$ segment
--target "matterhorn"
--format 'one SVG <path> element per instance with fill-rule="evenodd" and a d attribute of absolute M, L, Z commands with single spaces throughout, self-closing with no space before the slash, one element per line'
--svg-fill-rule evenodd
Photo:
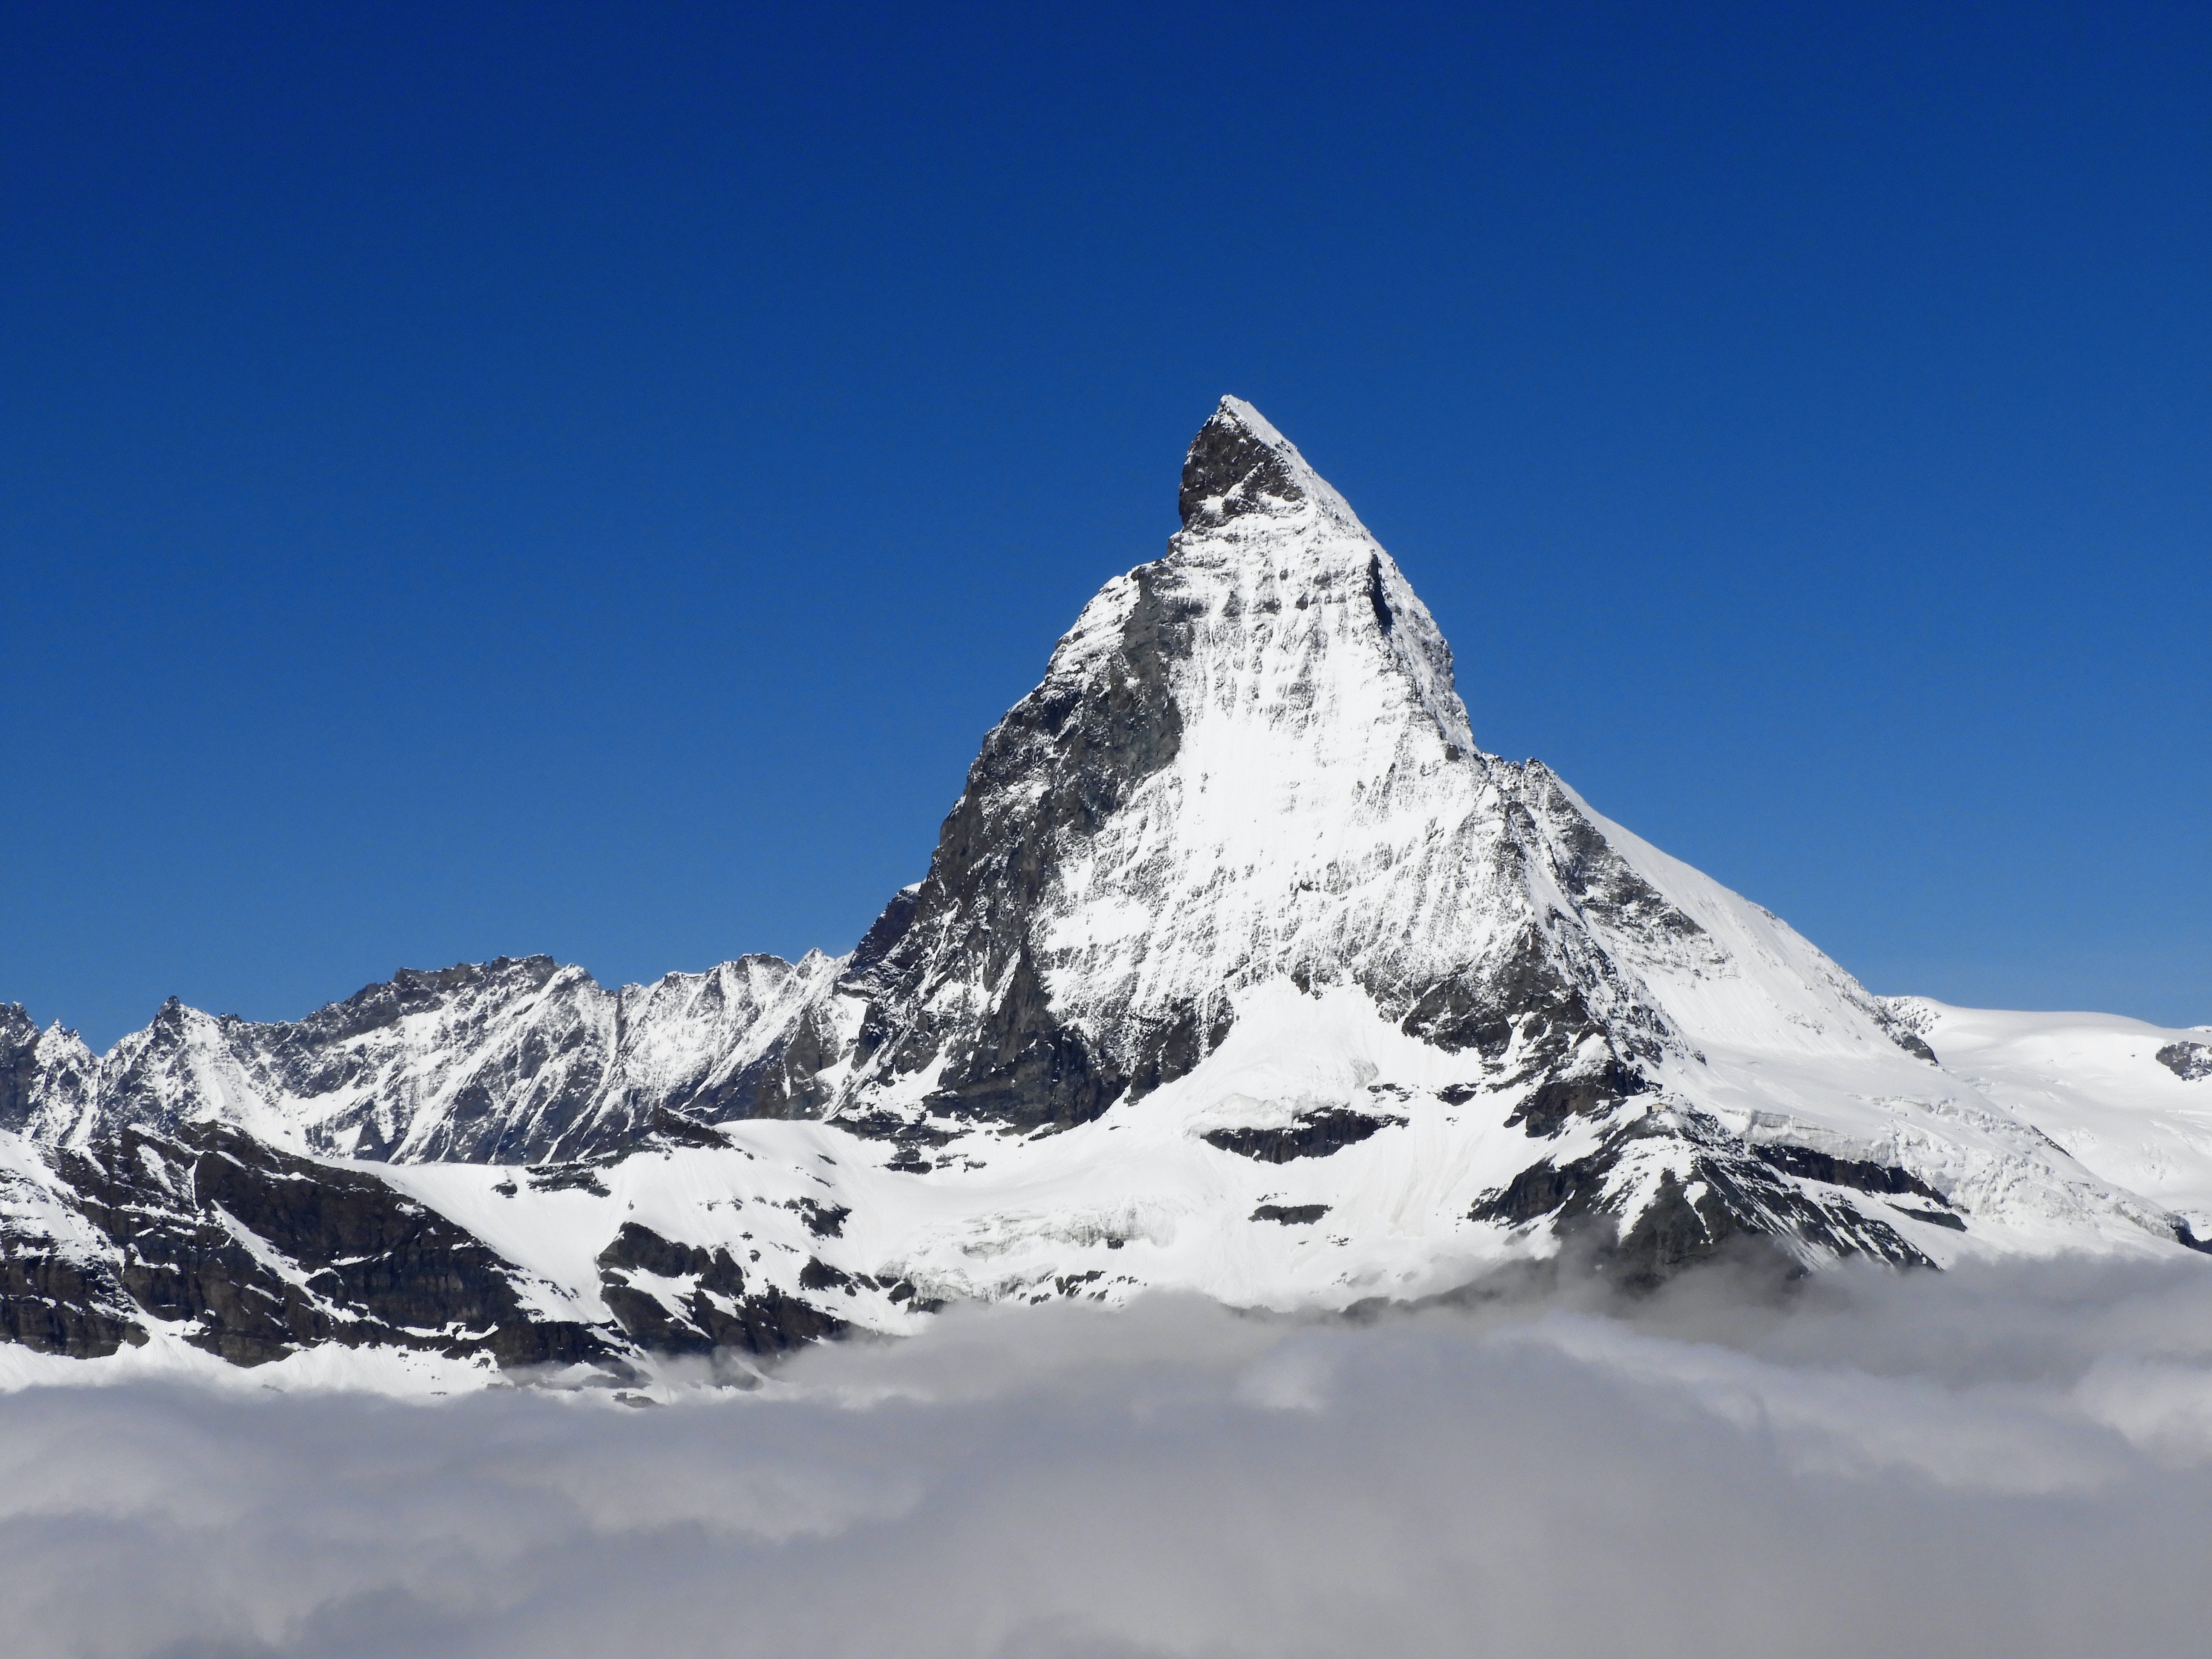
<path fill-rule="evenodd" d="M 987 736 L 927 865 L 847 956 L 753 957 L 617 990 L 543 957 L 403 973 L 291 1024 L 212 1018 L 174 1001 L 106 1054 L 0 1006 L 0 1364 L 48 1375 L 230 1364 L 402 1392 L 514 1379 L 647 1389 L 749 1375 L 781 1349 L 854 1331 L 911 1333 L 954 1302 L 1121 1301 L 1170 1288 L 1249 1309 L 1317 1314 L 1446 1294 L 1505 1272 L 1569 1261 L 1633 1293 L 1718 1255 L 1748 1251 L 1797 1273 L 1858 1257 L 1915 1270 L 2007 1255 L 2181 1252 L 2212 1231 L 2212 1036 L 2111 1016 L 1996 1013 L 1872 994 L 1785 923 L 1612 823 L 1542 763 L 1490 755 L 1455 688 L 1450 648 L 1407 578 L 1344 500 L 1250 404 L 1226 397 L 1189 447 L 1166 556 L 1108 581 L 1054 647 L 1041 683 Z"/>

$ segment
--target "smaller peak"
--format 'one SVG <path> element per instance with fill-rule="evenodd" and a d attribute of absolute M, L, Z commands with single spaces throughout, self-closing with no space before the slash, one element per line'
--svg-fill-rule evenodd
<path fill-rule="evenodd" d="M 1182 477 L 1178 504 L 1184 528 L 1223 522 L 1239 514 L 1303 504 L 1311 498 L 1320 481 L 1293 446 L 1246 400 L 1226 395 L 1190 444 Z"/>

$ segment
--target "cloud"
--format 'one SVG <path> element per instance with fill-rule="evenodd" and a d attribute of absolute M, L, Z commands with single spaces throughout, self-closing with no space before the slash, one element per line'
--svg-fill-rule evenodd
<path fill-rule="evenodd" d="M 1786 1295 L 1753 1277 L 1706 1274 L 1638 1305 L 1480 1299 L 1347 1324 L 1247 1317 L 1192 1301 L 955 1312 L 924 1339 L 813 1351 L 752 1393 L 706 1389 L 659 1410 L 520 1389 L 428 1404 L 168 1386 L 29 1389 L 0 1399 L 0 1586 L 12 1655 L 264 1656 L 885 1655 L 1038 1659 L 1420 1654 L 1820 1656 L 1888 1651 L 2074 1655 L 2144 1646 L 2193 1651 L 2212 1617 L 2212 1263 L 2059 1263 L 1931 1274 L 1832 1273 Z"/>

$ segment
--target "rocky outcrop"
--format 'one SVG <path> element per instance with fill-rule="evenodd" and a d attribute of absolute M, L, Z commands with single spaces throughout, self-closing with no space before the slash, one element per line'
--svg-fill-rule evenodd
<path fill-rule="evenodd" d="M 1934 1262 L 1889 1224 L 1850 1201 L 1823 1198 L 1777 1173 L 1784 1158 L 1760 1158 L 1710 1122 L 1646 1113 L 1626 1120 L 1591 1151 L 1566 1163 L 1541 1159 L 1476 1203 L 1469 1218 L 1521 1228 L 1541 1222 L 1587 1248 L 1597 1269 L 1630 1290 L 1648 1290 L 1685 1268 L 1712 1259 L 1741 1241 L 1756 1238 L 1786 1244 L 1793 1259 L 1863 1257 L 1900 1267 L 1929 1267 Z"/>
<path fill-rule="evenodd" d="M 68 1247 L 48 1233 L 22 1226 L 11 1217 L 0 1218 L 0 1338 L 40 1352 L 82 1358 L 106 1357 L 126 1344 L 143 1344 L 147 1336 L 137 1310 L 105 1260 Z"/>
<path fill-rule="evenodd" d="M 2156 1051 L 2155 1060 L 2185 1081 L 2194 1081 L 2212 1077 L 2212 1044 L 2182 1042 L 2164 1046 Z"/>
<path fill-rule="evenodd" d="M 847 1324 L 814 1304 L 771 1285 L 749 1286 L 746 1274 L 726 1246 L 712 1249 L 670 1241 L 635 1223 L 627 1223 L 598 1259 L 605 1301 L 624 1328 L 643 1348 L 661 1352 L 704 1354 L 727 1348 L 754 1355 L 769 1355 L 842 1333 Z M 814 1289 L 843 1285 L 842 1273 L 836 1280 L 820 1279 Z"/>
<path fill-rule="evenodd" d="M 282 1152 L 229 1125 L 203 1122 L 162 1135 L 131 1127 L 91 1148 L 59 1153 L 53 1167 L 76 1208 L 113 1249 L 112 1278 L 139 1316 L 178 1327 L 184 1340 L 238 1364 L 258 1364 L 319 1342 L 425 1349 L 457 1356 L 484 1352 L 504 1366 L 596 1363 L 615 1357 L 605 1334 L 574 1322 L 544 1319 L 529 1307 L 513 1267 L 466 1231 L 364 1170 L 336 1169 Z"/>
<path fill-rule="evenodd" d="M 1288 1124 L 1248 1127 L 1224 1127 L 1207 1131 L 1202 1137 L 1207 1145 L 1261 1163 L 1282 1164 L 1304 1158 L 1322 1158 L 1368 1139 L 1381 1130 L 1403 1122 L 1402 1119 L 1333 1106 L 1296 1115 Z"/>

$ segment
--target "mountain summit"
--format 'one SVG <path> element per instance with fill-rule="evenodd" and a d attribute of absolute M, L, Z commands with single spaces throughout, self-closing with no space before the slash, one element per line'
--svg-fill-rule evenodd
<path fill-rule="evenodd" d="M 294 1024 L 218 1020 L 173 1003 L 105 1057 L 0 1009 L 0 1320 L 27 1347 L 88 1356 L 137 1346 L 283 1363 L 337 1344 L 390 1379 L 526 1363 L 644 1377 L 667 1352 L 763 1352 L 854 1326 L 900 1331 L 950 1298 L 1121 1297 L 1158 1285 L 1284 1308 L 1429 1293 L 1581 1234 L 1601 1271 L 1646 1284 L 1748 1237 L 1811 1265 L 1856 1255 L 1911 1265 L 2026 1249 L 2178 1249 L 2212 1229 L 2212 1079 L 2169 1060 L 2190 1039 L 2120 1020 L 2063 1027 L 1874 996 L 1785 924 L 1601 817 L 1546 767 L 1480 749 L 1434 618 L 1350 507 L 1250 404 L 1225 398 L 1191 444 L 1166 555 L 1107 582 L 1053 651 L 1042 683 L 986 737 L 920 882 L 896 895 L 849 957 L 754 957 L 614 992 L 543 957 L 403 975 Z M 2051 1043 L 2078 1079 L 2070 1095 L 2045 1087 Z"/>
<path fill-rule="evenodd" d="M 896 900 L 857 954 L 839 989 L 863 1007 L 849 1074 L 821 1103 L 1067 1126 L 1182 1077 L 1223 1039 L 1240 989 L 1286 979 L 1311 987 L 1352 981 L 1400 1004 L 1466 965 L 1478 921 L 1463 884 L 1423 883 L 1415 866 L 1457 855 L 1439 841 L 1474 814 L 1481 783 L 1443 637 L 1405 579 L 1335 492 L 1249 406 L 1228 398 L 1194 442 L 1182 477 L 1186 522 L 1164 558 L 1106 585 L 1059 643 L 1040 685 L 988 736 L 919 889 Z"/>

